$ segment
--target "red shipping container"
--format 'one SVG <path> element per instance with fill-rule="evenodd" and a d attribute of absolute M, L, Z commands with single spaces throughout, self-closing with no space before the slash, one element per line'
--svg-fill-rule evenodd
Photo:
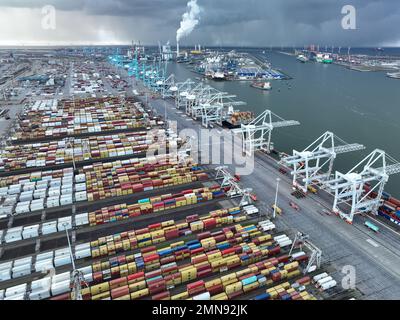
<path fill-rule="evenodd" d="M 112 299 L 114 299 L 122 297 L 126 295 L 129 295 L 130 291 L 129 292 L 129 288 L 126 284 L 126 286 L 118 288 L 111 290 L 111 295 Z"/>
<path fill-rule="evenodd" d="M 237 263 L 232 264 L 227 267 L 229 270 L 236 268 L 241 266 L 241 262 L 237 262 Z"/>
<path fill-rule="evenodd" d="M 298 283 L 301 285 L 309 284 L 311 282 L 311 278 L 308 276 L 306 276 L 296 281 Z"/>
<path fill-rule="evenodd" d="M 153 254 L 149 255 L 143 258 L 145 264 L 148 264 L 153 261 L 158 261 L 159 259 L 159 255 L 157 254 Z"/>
<path fill-rule="evenodd" d="M 227 295 L 230 301 L 231 300 L 232 300 L 242 295 L 243 295 L 243 291 L 241 290 L 236 292 L 235 292 Z"/>
<path fill-rule="evenodd" d="M 197 235 L 197 239 L 199 240 L 202 240 L 210 237 L 211 235 L 211 233 L 209 232 L 202 232 L 204 233 L 200 233 Z"/>
<path fill-rule="evenodd" d="M 163 292 L 162 292 L 153 296 L 152 299 L 153 300 L 162 300 L 170 297 L 170 293 L 169 291 L 165 291 Z"/>
<path fill-rule="evenodd" d="M 187 285 L 187 289 L 188 291 L 194 289 L 194 288 L 203 287 L 205 286 L 205 282 L 202 280 L 198 281 L 197 281 Z"/>
<path fill-rule="evenodd" d="M 144 229 L 139 229 L 135 231 L 136 235 L 139 235 L 144 234 L 149 232 L 148 228 L 142 228 Z"/>
<path fill-rule="evenodd" d="M 273 273 L 271 277 L 274 282 L 276 282 L 280 280 L 281 280 L 281 273 L 279 272 L 277 273 Z"/>
<path fill-rule="evenodd" d="M 103 281 L 103 275 L 101 271 L 97 272 L 96 271 L 93 275 L 93 283 L 95 284 L 99 283 Z"/>
<path fill-rule="evenodd" d="M 190 290 L 188 290 L 189 295 L 192 296 L 200 294 L 206 292 L 206 291 L 205 287 L 196 287 L 198 288 L 194 288 Z"/>
<path fill-rule="evenodd" d="M 125 277 L 117 279 L 115 279 L 110 281 L 109 283 L 110 289 L 113 289 L 121 287 L 126 285 L 127 283 L 127 278 Z"/>
<path fill-rule="evenodd" d="M 207 264 L 199 265 L 201 266 L 196 266 L 197 272 L 199 272 L 207 269 L 210 268 L 210 264 L 208 262 Z"/>
<path fill-rule="evenodd" d="M 215 239 L 217 243 L 222 242 L 226 240 L 226 236 L 224 235 L 217 235 L 219 236 L 215 236 L 214 239 Z"/>
<path fill-rule="evenodd" d="M 287 255 L 283 255 L 277 258 L 280 264 L 281 263 L 287 263 L 289 261 L 290 257 Z"/>
<path fill-rule="evenodd" d="M 297 257 L 295 260 L 299 262 L 308 261 L 308 259 L 309 259 L 307 255 L 302 255 L 304 256 Z"/>
<path fill-rule="evenodd" d="M 222 256 L 225 256 L 235 254 L 236 250 L 235 248 L 228 248 L 230 249 L 225 249 L 221 251 Z"/>
<path fill-rule="evenodd" d="M 212 275 L 212 269 L 210 268 L 200 271 L 198 271 L 197 276 L 200 278 L 202 278 Z"/>
<path fill-rule="evenodd" d="M 50 300 L 55 300 L 55 301 L 59 300 L 57 301 L 62 300 L 70 300 L 70 293 L 67 293 L 53 297 L 50 298 Z"/>
<path fill-rule="evenodd" d="M 160 262 L 162 265 L 167 264 L 173 262 L 175 262 L 176 261 L 175 256 L 172 255 L 172 256 L 165 257 L 160 260 Z"/>
<path fill-rule="evenodd" d="M 174 230 L 169 230 L 165 232 L 165 237 L 167 240 L 172 239 L 179 237 L 179 230 L 177 229 L 172 229 Z"/>
<path fill-rule="evenodd" d="M 145 274 L 146 279 L 149 279 L 160 276 L 161 275 L 161 271 L 159 268 L 158 270 L 152 271 Z"/>
<path fill-rule="evenodd" d="M 224 290 L 224 289 L 222 284 L 217 284 L 219 285 L 215 285 L 211 287 L 209 287 L 207 291 L 209 292 L 211 296 L 219 294 L 225 291 Z"/>
<path fill-rule="evenodd" d="M 193 257 L 191 260 L 193 264 L 198 264 L 202 262 L 208 261 L 208 260 L 207 256 L 202 256 L 200 257 Z"/>
<path fill-rule="evenodd" d="M 127 279 L 128 283 L 134 283 L 139 282 L 143 280 L 144 280 L 145 276 L 144 272 L 139 272 L 128 276 Z"/>
<path fill-rule="evenodd" d="M 162 228 L 162 227 L 161 223 L 158 223 L 150 225 L 148 227 L 149 230 L 157 230 Z"/>
<path fill-rule="evenodd" d="M 204 252 L 205 251 L 204 248 L 200 247 L 202 248 L 197 248 L 193 250 L 191 250 L 191 254 L 192 256 L 197 255 Z"/>
<path fill-rule="evenodd" d="M 161 285 L 157 285 L 149 286 L 149 293 L 152 295 L 154 295 L 162 292 L 166 290 L 166 288 L 165 284 L 159 284 Z"/>
<path fill-rule="evenodd" d="M 276 255 L 280 253 L 281 251 L 281 250 L 280 246 L 277 246 L 272 249 L 268 251 L 270 252 L 267 254 L 272 255 Z"/>
<path fill-rule="evenodd" d="M 141 253 L 144 254 L 151 252 L 157 251 L 157 250 L 156 246 L 151 246 L 141 249 Z"/>

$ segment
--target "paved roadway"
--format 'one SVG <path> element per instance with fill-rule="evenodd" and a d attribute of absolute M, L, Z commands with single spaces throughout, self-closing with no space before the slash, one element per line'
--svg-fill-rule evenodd
<path fill-rule="evenodd" d="M 345 274 L 341 272 L 344 266 L 354 266 L 356 274 L 356 287 L 363 299 L 400 299 L 400 234 L 396 231 L 381 224 L 381 233 L 375 234 L 364 227 L 363 224 L 366 218 L 357 216 L 354 225 L 349 225 L 334 215 L 330 216 L 321 211 L 325 209 L 330 209 L 333 199 L 328 195 L 310 196 L 304 199 L 299 200 L 291 196 L 292 189 L 290 177 L 281 175 L 277 170 L 278 166 L 276 161 L 264 154 L 257 154 L 255 160 L 255 168 L 252 174 L 247 176 L 242 176 L 242 184 L 247 187 L 251 187 L 258 196 L 258 206 L 264 214 L 271 211 L 269 208 L 274 201 L 276 188 L 276 178 L 282 178 L 279 189 L 278 204 L 283 210 L 283 215 L 278 217 L 276 221 L 277 227 L 283 230 L 289 230 L 293 236 L 297 230 L 309 235 L 312 242 L 323 250 L 323 261 L 331 266 L 333 276 L 340 285 Z M 200 127 L 199 123 L 192 120 L 176 109 L 172 100 L 166 101 L 159 99 L 150 99 L 150 104 L 159 114 L 163 115 L 167 112 L 168 119 L 178 123 L 178 130 L 191 129 L 198 131 Z M 290 208 L 289 201 L 295 201 L 301 208 L 299 213 Z M 220 134 L 226 136 L 229 131 L 218 128 Z M 139 85 L 136 90 L 144 92 L 144 88 Z M 235 170 L 234 165 L 229 165 L 231 172 Z"/>

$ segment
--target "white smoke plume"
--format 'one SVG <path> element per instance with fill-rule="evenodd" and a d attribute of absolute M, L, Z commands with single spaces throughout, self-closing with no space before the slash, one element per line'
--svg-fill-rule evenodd
<path fill-rule="evenodd" d="M 180 27 L 177 31 L 176 37 L 177 43 L 178 41 L 178 44 L 182 37 L 188 36 L 194 29 L 199 22 L 199 16 L 201 11 L 201 7 L 197 4 L 197 0 L 191 0 L 187 3 L 188 11 L 182 15 L 182 20 L 180 23 Z"/>

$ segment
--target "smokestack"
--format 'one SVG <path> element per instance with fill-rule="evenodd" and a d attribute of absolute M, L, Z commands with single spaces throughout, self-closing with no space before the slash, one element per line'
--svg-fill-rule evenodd
<path fill-rule="evenodd" d="M 177 42 L 177 57 L 179 57 L 180 53 L 179 42 Z"/>

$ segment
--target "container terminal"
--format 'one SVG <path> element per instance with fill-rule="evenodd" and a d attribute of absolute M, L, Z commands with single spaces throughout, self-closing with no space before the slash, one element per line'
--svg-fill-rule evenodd
<path fill-rule="evenodd" d="M 286 120 L 268 110 L 259 115 L 240 115 L 235 108 L 245 103 L 236 100 L 234 93 L 219 92 L 204 83 L 191 80 L 178 82 L 150 59 L 138 59 L 144 50 L 137 48 L 125 57 L 119 52 L 95 53 L 87 49 L 69 51 L 61 50 L 60 59 L 37 58 L 40 68 L 32 72 L 33 65 L 5 80 L 1 88 L 3 94 L 2 107 L 7 109 L 1 149 L 0 180 L 0 300 L 260 300 L 397 299 L 400 295 L 400 250 L 398 201 L 382 191 L 389 176 L 400 172 L 399 164 L 382 150 L 376 150 L 351 173 L 333 172 L 333 160 L 344 152 L 356 152 L 366 147 L 356 143 L 348 143 L 330 132 L 326 132 L 305 150 L 291 155 L 279 151 L 272 141 L 272 134 L 279 134 L 279 128 L 300 125 L 296 120 Z M 220 137 L 238 136 L 242 141 L 235 143 L 242 154 L 255 159 L 254 172 L 249 176 L 236 174 L 236 164 L 210 164 L 203 160 L 205 144 L 196 149 L 196 141 L 190 136 L 179 136 L 182 130 L 197 132 L 202 128 L 211 128 Z M 343 285 L 343 279 L 351 268 L 355 269 L 354 285 Z M 8 57 L 10 71 L 20 70 L 19 59 Z M 232 128 L 223 125 L 227 122 L 236 122 Z M 121 63 L 129 58 L 130 64 Z"/>

